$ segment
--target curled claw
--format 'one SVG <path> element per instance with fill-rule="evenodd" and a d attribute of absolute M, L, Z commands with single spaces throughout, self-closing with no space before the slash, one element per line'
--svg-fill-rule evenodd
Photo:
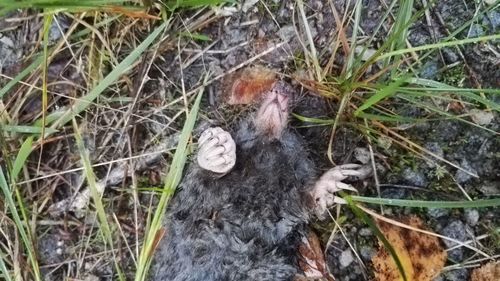
<path fill-rule="evenodd" d="M 341 190 L 347 190 L 357 192 L 357 191 L 352 185 L 342 182 L 350 176 L 353 176 L 359 179 L 363 179 L 370 175 L 372 171 L 370 165 L 346 164 L 331 169 L 324 174 L 320 178 L 316 183 L 313 192 L 313 197 L 316 203 L 315 212 L 317 216 L 321 218 L 326 212 L 327 208 L 335 204 L 346 204 L 345 200 L 335 195 L 335 193 Z"/>
<path fill-rule="evenodd" d="M 202 168 L 217 173 L 226 173 L 234 167 L 236 160 L 236 146 L 234 141 L 229 133 L 218 127 L 205 130 L 199 138 L 199 150 L 197 156 L 198 165 Z"/>

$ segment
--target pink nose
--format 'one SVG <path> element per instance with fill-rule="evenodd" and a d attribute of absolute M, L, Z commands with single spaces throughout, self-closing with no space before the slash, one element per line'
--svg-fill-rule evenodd
<path fill-rule="evenodd" d="M 280 109 L 286 109 L 288 106 L 288 101 L 289 97 L 286 95 L 282 93 L 276 93 L 276 95 L 272 101 L 278 105 Z"/>

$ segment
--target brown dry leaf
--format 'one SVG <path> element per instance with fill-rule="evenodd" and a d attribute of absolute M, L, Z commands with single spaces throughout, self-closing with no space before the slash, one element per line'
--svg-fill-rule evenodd
<path fill-rule="evenodd" d="M 260 99 L 263 94 L 272 88 L 273 85 L 276 81 L 276 76 L 274 72 L 269 69 L 262 66 L 256 66 L 252 67 L 246 68 L 229 75 L 225 81 L 224 85 L 227 101 L 228 103 L 233 105 L 238 104 L 250 104 Z"/>
<path fill-rule="evenodd" d="M 313 231 L 309 231 L 307 237 L 303 237 L 301 245 L 299 247 L 299 268 L 303 271 L 305 276 L 307 279 L 314 278 L 320 278 L 321 280 L 334 281 L 334 277 L 329 273 L 327 269 L 325 257 L 321 248 L 320 242 L 317 236 Z"/>
<path fill-rule="evenodd" d="M 445 263 L 447 255 L 440 244 L 437 237 L 432 236 L 396 226 L 385 222 L 378 221 L 377 223 L 380 229 L 394 249 L 398 256 L 404 269 L 408 281 L 430 281 L 440 273 Z M 372 258 L 375 271 L 375 280 L 382 281 L 396 281 L 403 280 L 393 258 L 387 250 L 381 246 L 377 255 Z M 418 217 L 411 217 L 403 222 L 415 228 L 426 229 L 423 223 Z"/>
<path fill-rule="evenodd" d="M 500 261 L 495 261 L 486 264 L 479 268 L 474 269 L 471 276 L 471 281 L 493 281 L 500 280 Z"/>

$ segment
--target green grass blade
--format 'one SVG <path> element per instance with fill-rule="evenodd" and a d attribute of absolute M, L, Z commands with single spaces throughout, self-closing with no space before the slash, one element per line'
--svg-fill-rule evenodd
<path fill-rule="evenodd" d="M 101 198 L 102 194 L 104 190 L 98 190 L 96 179 L 93 170 L 92 165 L 90 161 L 89 154 L 83 143 L 82 137 L 75 119 L 73 119 L 73 130 L 74 128 L 76 142 L 84 169 L 85 176 L 87 181 L 87 184 L 91 194 L 92 200 L 96 209 L 97 215 L 99 222 L 99 228 L 104 237 L 104 239 L 111 248 L 113 248 L 113 238 L 111 228 L 108 222 L 104 208 Z M 123 274 L 120 268 L 118 259 L 116 256 L 113 260 L 120 280 L 124 280 Z M 112 251 L 112 252 L 114 256 L 114 251 Z"/>
<path fill-rule="evenodd" d="M 359 1 L 356 3 L 355 10 L 353 28 L 351 39 L 350 53 L 348 55 L 345 71 L 343 79 L 349 79 L 357 66 L 357 65 L 354 64 L 355 54 L 356 45 L 359 28 L 360 22 L 361 12 L 363 7 L 362 2 Z"/>
<path fill-rule="evenodd" d="M 194 40 L 202 41 L 206 42 L 208 41 L 212 41 L 212 39 L 207 35 L 194 32 L 193 33 L 189 32 L 180 32 L 179 35 L 180 36 L 188 38 Z"/>
<path fill-rule="evenodd" d="M 1 1 L 0 4 L 4 8 L 12 9 L 33 8 L 73 8 L 75 7 L 92 8 L 94 9 L 100 6 L 107 6 L 111 4 L 124 4 L 128 1 L 122 0 L 87 0 L 83 1 L 65 0 L 26 0 L 24 1 Z"/>
<path fill-rule="evenodd" d="M 495 110 L 500 111 L 500 104 L 491 101 L 479 95 L 474 94 L 475 92 L 482 93 L 500 94 L 500 89 L 466 89 L 454 87 L 447 84 L 431 80 L 419 78 L 409 78 L 406 82 L 417 85 L 425 87 L 423 88 L 414 88 L 402 87 L 402 89 L 408 89 L 418 91 L 443 92 L 449 92 L 472 100 L 478 102 Z"/>
<path fill-rule="evenodd" d="M 17 178 L 19 173 L 23 167 L 28 157 L 32 151 L 32 147 L 33 137 L 28 137 L 23 143 L 17 155 L 13 165 L 12 170 L 10 174 L 11 179 L 15 181 Z"/>
<path fill-rule="evenodd" d="M 222 3 L 233 2 L 235 1 L 221 0 L 177 0 L 175 1 L 166 1 L 165 5 L 171 9 L 180 8 L 193 8 L 203 6 L 211 6 L 220 4 Z"/>
<path fill-rule="evenodd" d="M 428 208 L 473 208 L 496 207 L 500 207 L 500 198 L 488 199 L 477 200 L 471 201 L 434 201 L 412 200 L 393 199 L 383 198 L 368 197 L 358 196 L 348 196 L 353 200 L 351 201 L 366 203 L 381 205 L 394 206 L 405 207 Z"/>
<path fill-rule="evenodd" d="M 396 115 L 391 115 L 383 113 L 381 114 L 373 114 L 361 112 L 357 116 L 360 118 L 364 118 L 370 120 L 374 120 L 390 122 L 407 122 L 416 123 L 424 121 L 429 121 L 427 120 L 415 118 L 407 117 Z"/>
<path fill-rule="evenodd" d="M 394 37 L 389 46 L 390 51 L 398 50 L 406 46 L 406 42 L 408 31 L 411 21 L 412 12 L 413 6 L 413 0 L 404 0 L 400 2 L 399 7 L 393 27 L 394 31 Z M 389 66 L 391 63 L 390 57 L 387 57 L 384 63 L 384 67 Z M 391 77 L 394 77 L 396 72 L 399 68 L 391 68 Z M 393 61 L 400 61 L 400 56 L 395 56 Z"/>
<path fill-rule="evenodd" d="M 42 74 L 42 78 L 43 76 L 42 83 L 42 126 L 41 124 L 42 132 L 42 139 L 45 134 L 46 120 L 48 100 L 48 91 L 47 87 L 48 77 L 48 72 L 49 56 L 48 52 L 49 38 L 49 33 L 53 18 L 52 13 L 48 12 L 44 16 L 43 42 L 43 53 Z M 43 151 L 43 145 L 40 150 Z"/>
<path fill-rule="evenodd" d="M 10 89 L 23 79 L 25 77 L 29 74 L 33 72 L 42 62 L 43 60 L 43 56 L 39 55 L 32 63 L 17 75 L 10 81 L 1 89 L 0 90 L 0 100 L 8 91 L 9 93 Z"/>
<path fill-rule="evenodd" d="M 387 58 L 398 55 L 420 51 L 440 48 L 468 44 L 475 43 L 483 41 L 490 41 L 500 39 L 500 34 L 496 34 L 492 35 L 478 37 L 462 39 L 463 40 L 457 40 L 423 45 L 415 47 L 396 50 L 380 55 L 377 59 L 378 60 Z"/>
<path fill-rule="evenodd" d="M 438 107 L 427 104 L 423 102 L 418 101 L 417 99 L 410 95 L 397 95 L 397 97 L 410 103 L 415 105 L 417 107 L 425 109 L 429 111 L 434 112 L 440 115 L 440 116 L 444 116 L 447 117 L 443 119 L 446 119 L 457 120 L 469 125 L 470 125 L 489 132 L 493 134 L 497 134 L 497 132 L 493 130 L 483 126 L 477 124 L 455 115 L 449 113 L 445 111 L 438 108 Z"/>
<path fill-rule="evenodd" d="M 355 66 L 359 66 L 365 53 L 368 48 L 365 46 L 373 46 L 373 41 L 376 40 L 378 34 L 380 30 L 384 24 L 389 15 L 390 15 L 393 8 L 398 1 L 399 0 L 393 0 L 388 6 L 386 10 L 380 19 L 379 22 L 373 31 L 373 36 L 370 36 L 369 40 L 365 43 L 362 45 L 364 45 L 363 49 L 356 57 L 356 59 L 354 63 Z M 373 61 L 373 58 L 368 59 Z"/>
<path fill-rule="evenodd" d="M 363 111 L 369 108 L 378 102 L 396 93 L 400 85 L 401 85 L 406 82 L 407 79 L 404 77 L 402 77 L 385 86 L 379 90 L 373 95 L 364 102 L 355 112 L 355 116 L 357 116 Z"/>
<path fill-rule="evenodd" d="M 62 116 L 52 124 L 51 128 L 56 129 L 64 125 L 80 113 L 88 108 L 91 103 L 108 87 L 118 79 L 139 57 L 154 41 L 165 29 L 168 26 L 169 22 L 165 21 L 152 32 L 147 38 L 120 63 L 94 88 L 86 95 L 77 100 L 70 108 L 66 110 Z"/>
<path fill-rule="evenodd" d="M 169 201 L 181 179 L 188 152 L 187 147 L 197 116 L 204 88 L 202 88 L 198 94 L 195 102 L 186 120 L 181 133 L 177 147 L 166 177 L 163 191 L 159 201 L 158 206 L 152 219 L 150 227 L 146 233 L 145 238 L 138 261 L 138 266 L 135 277 L 135 281 L 141 281 L 145 280 L 151 261 L 153 254 L 152 252 L 156 236 L 161 227 L 164 215 Z M 208 76 L 205 79 L 204 83 L 206 83 Z"/>
<path fill-rule="evenodd" d="M 15 191 L 11 190 L 3 172 L 3 169 L 0 165 L 0 188 L 4 195 L 4 201 L 15 223 L 17 229 L 22 239 L 25 249 L 27 253 L 30 264 L 30 269 L 33 273 L 35 281 L 41 281 L 41 277 L 39 269 L 38 262 L 35 255 L 34 246 L 30 237 L 29 231 L 26 229 L 24 224 L 20 216 L 12 195 Z M 23 206 L 18 207 L 23 209 Z M 14 188 L 14 185 L 11 186 Z"/>
<path fill-rule="evenodd" d="M 294 113 L 292 113 L 292 116 L 303 122 L 314 123 L 314 124 L 325 125 L 330 125 L 334 124 L 334 120 L 332 119 L 324 119 L 309 117 L 304 116 Z"/>
<path fill-rule="evenodd" d="M 2 252 L 0 252 L 0 270 L 2 273 L 2 275 L 0 275 L 0 279 L 3 278 L 5 278 L 1 280 L 12 281 L 12 279 L 6 266 L 4 261 L 6 258 L 5 254 Z"/>
<path fill-rule="evenodd" d="M 3 127 L 2 125 L 2 130 L 6 132 L 16 133 L 33 134 L 41 134 L 43 130 L 40 126 L 36 126 L 16 125 L 4 125 Z M 58 132 L 58 130 L 55 130 L 50 128 L 46 128 L 45 131 L 50 134 Z"/>

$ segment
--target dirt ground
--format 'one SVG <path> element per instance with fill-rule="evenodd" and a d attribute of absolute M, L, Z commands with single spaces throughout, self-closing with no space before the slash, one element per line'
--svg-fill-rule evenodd
<path fill-rule="evenodd" d="M 115 250 L 128 279 L 133 279 L 135 269 L 133 257 L 140 245 L 148 213 L 155 205 L 156 196 L 147 189 L 160 187 L 185 119 L 183 110 L 193 98 L 207 74 L 216 79 L 206 86 L 195 134 L 210 125 L 233 126 L 242 114 L 252 109 L 247 106 L 233 106 L 225 104 L 228 77 L 239 69 L 259 64 L 275 71 L 296 89 L 293 113 L 311 118 L 334 119 L 339 107 L 338 102 L 302 87 L 297 78 L 310 78 L 312 72 L 303 55 L 307 32 L 299 19 L 296 1 L 248 1 L 231 9 L 194 9 L 175 14 L 171 29 L 163 35 L 164 40 L 147 51 L 139 62 L 95 101 L 96 105 L 79 115 L 78 122 L 93 164 L 102 164 L 94 168 L 98 181 L 107 178 L 103 200 L 107 213 L 117 225 Z M 487 130 L 452 119 L 432 120 L 425 122 L 399 124 L 393 128 L 425 149 L 478 176 L 474 176 L 450 165 L 424 160 L 408 150 L 381 137 L 372 139 L 381 197 L 398 199 L 449 200 L 485 199 L 500 196 L 500 116 L 492 110 L 493 118 L 483 124 Z M 70 124 L 31 153 L 20 184 L 25 204 L 36 221 L 35 233 L 40 265 L 45 280 L 61 280 L 66 277 L 76 280 L 111 280 L 114 272 L 109 252 L 95 226 L 96 215 L 92 207 L 77 211 L 55 205 L 75 197 L 87 185 Z M 65 48 L 54 56 L 48 68 L 49 94 L 48 112 L 54 111 L 81 96 L 107 73 L 158 25 L 157 21 L 144 19 L 121 19 L 100 30 L 110 46 L 99 46 L 101 51 L 108 48 L 114 53 L 103 61 L 92 61 L 86 36 L 74 41 L 75 48 Z M 443 48 L 424 58 L 416 71 L 420 77 L 445 83 L 461 88 L 500 88 L 500 42 L 494 40 L 490 42 Z M 392 207 L 384 206 L 383 214 L 394 219 L 404 215 L 417 215 L 435 232 L 462 241 L 472 241 L 473 245 L 498 260 L 500 253 L 500 210 L 496 208 L 460 209 L 435 209 Z M 342 208 L 343 234 L 330 237 L 334 224 L 327 220 L 312 223 L 324 246 L 329 245 L 325 252 L 330 272 L 339 280 L 372 280 L 371 259 L 378 249 L 377 240 L 372 230 L 347 208 Z M 468 22 L 480 10 L 490 9 L 456 35 L 457 39 L 497 34 L 500 30 L 500 10 L 483 2 L 479 10 L 476 2 L 453 0 L 439 0 L 410 27 L 406 43 L 413 47 L 437 42 Z M 12 12 L 0 20 L 0 87 L 34 61 L 28 58 L 38 47 L 42 19 L 32 10 Z M 353 10 L 356 1 L 313 1 L 305 2 L 307 19 L 321 65 L 327 65 L 338 30 L 330 4 L 342 15 Z M 42 116 L 41 81 L 32 77 L 24 80 L 26 84 L 19 84 L 2 97 L 2 106 L 19 125 L 29 125 Z M 346 113 L 332 143 L 332 160 L 336 164 L 353 162 L 356 149 L 369 150 L 367 136 L 350 123 L 363 122 Z M 328 155 L 332 126 L 316 126 L 293 117 L 289 122 L 308 142 L 315 161 L 325 171 L 333 166 Z M 363 43 L 374 37 L 368 48 L 375 49 L 385 41 L 390 24 L 383 26 L 386 30 L 373 34 L 389 2 L 377 0 L 364 0 L 360 25 Z M 436 280 L 449 281 L 469 280 L 472 267 L 481 264 L 477 252 L 461 247 L 448 251 L 447 268 Z M 76 19 L 61 13 L 56 16 L 49 38 L 54 44 Z M 425 110 L 394 99 L 391 108 L 401 116 L 418 118 L 428 116 Z M 373 178 L 355 185 L 361 196 L 378 196 Z M 15 154 L 21 138 L 13 133 L 5 140 L 10 151 L 2 151 L 2 155 Z M 347 58 L 340 52 L 335 59 L 332 75 L 339 73 Z M 165 152 L 137 160 L 136 156 L 160 150 Z M 493 103 L 500 104 L 500 94 L 487 96 Z M 414 11 L 421 10 L 426 1 L 415 1 Z M 188 30 L 204 37 L 183 36 Z M 443 240 L 446 249 L 456 245 Z M 92 24 L 94 17 L 79 19 Z M 358 253 L 353 253 L 347 241 L 353 245 Z M 346 29 L 348 36 L 353 32 L 350 25 Z M 378 71 L 376 66 L 368 75 Z M 92 63 L 101 70 L 92 69 Z"/>

